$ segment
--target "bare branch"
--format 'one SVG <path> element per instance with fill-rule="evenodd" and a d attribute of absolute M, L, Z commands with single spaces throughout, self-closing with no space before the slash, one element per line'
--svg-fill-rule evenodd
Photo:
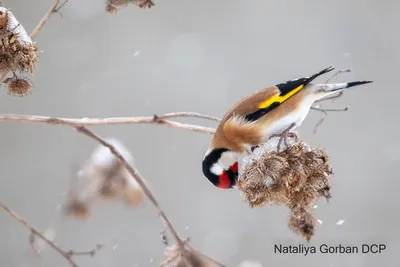
<path fill-rule="evenodd" d="M 93 139 L 104 146 L 110 149 L 111 153 L 113 153 L 121 162 L 136 181 L 142 189 L 147 198 L 149 199 L 157 210 L 159 214 L 164 220 L 167 226 L 171 232 L 179 247 L 184 248 L 183 242 L 177 233 L 172 224 L 160 206 L 158 202 L 151 192 L 141 176 L 136 169 L 134 169 L 120 153 L 112 145 L 96 134 L 84 127 L 79 126 L 75 127 L 77 131 Z"/>
<path fill-rule="evenodd" d="M 101 244 L 97 244 L 96 247 L 88 251 L 78 251 L 70 250 L 66 253 L 71 257 L 72 256 L 87 256 L 87 255 L 92 257 L 95 256 L 96 252 L 102 248 L 104 246 Z"/>
<path fill-rule="evenodd" d="M 221 120 L 220 118 L 216 117 L 193 112 L 177 112 L 173 113 L 168 113 L 158 116 L 159 119 L 167 119 L 181 117 L 188 117 L 205 119 L 213 121 L 220 122 Z"/>
<path fill-rule="evenodd" d="M 60 0 L 56 0 L 55 2 L 49 10 L 40 21 L 30 35 L 31 38 L 34 39 L 41 29 L 50 18 L 54 12 L 55 13 L 58 12 L 60 8 L 62 8 L 68 0 L 66 0 L 62 3 L 59 6 Z"/>
<path fill-rule="evenodd" d="M 212 134 L 215 132 L 215 129 L 211 128 L 177 122 L 164 119 L 162 118 L 185 117 L 192 117 L 208 119 L 215 121 L 217 120 L 217 118 L 196 113 L 184 112 L 177 113 L 170 113 L 158 116 L 144 117 L 122 117 L 100 118 L 83 118 L 79 119 L 67 118 L 61 118 L 42 116 L 10 114 L 0 114 L 0 122 L 13 122 L 36 123 L 40 123 L 71 126 L 76 127 L 93 126 L 117 124 L 160 124 L 172 127 L 184 129 L 197 132 Z"/>
<path fill-rule="evenodd" d="M 43 240 L 50 246 L 55 250 L 69 262 L 71 266 L 75 267 L 79 266 L 71 259 L 71 255 L 66 251 L 65 251 L 53 242 L 47 238 L 32 226 L 25 220 L 22 218 L 16 213 L 0 202 L 0 208 L 2 209 L 15 219 L 26 228 L 30 230 L 31 234 L 30 236 L 30 240 L 33 240 L 33 236 L 37 236 Z"/>

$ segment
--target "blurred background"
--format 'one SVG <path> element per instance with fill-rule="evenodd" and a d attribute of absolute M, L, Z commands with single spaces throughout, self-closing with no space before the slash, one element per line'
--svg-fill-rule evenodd
<path fill-rule="evenodd" d="M 341 75 L 338 81 L 375 80 L 373 84 L 351 90 L 333 104 L 329 101 L 322 106 L 329 108 L 351 107 L 347 113 L 330 113 L 315 135 L 312 130 L 322 114 L 312 110 L 300 130 L 300 135 L 312 146 L 325 147 L 330 154 L 335 175 L 332 182 L 332 198 L 328 204 L 323 198 L 318 202 L 317 217 L 322 221 L 309 245 L 331 244 L 336 245 L 386 244 L 387 248 L 383 254 L 325 255 L 319 253 L 309 256 L 274 254 L 273 244 L 295 245 L 306 244 L 305 240 L 291 232 L 287 225 L 288 211 L 287 207 L 268 207 L 249 209 L 236 191 L 219 190 L 211 185 L 202 174 L 201 162 L 212 135 L 155 125 L 96 126 L 90 128 L 102 136 L 119 138 L 130 150 L 137 166 L 182 237 L 191 237 L 193 246 L 228 266 L 237 266 L 242 260 L 255 260 L 266 266 L 367 266 L 398 266 L 398 252 L 400 248 L 399 211 L 396 195 L 400 184 L 398 172 L 400 141 L 398 133 L 398 73 L 399 66 L 398 1 L 346 0 L 328 1 L 308 0 L 300 1 L 276 0 L 230 1 L 158 0 L 153 8 L 144 10 L 132 5 L 112 15 L 105 12 L 105 3 L 101 0 L 70 0 L 61 11 L 63 17 L 56 13 L 38 35 L 36 41 L 42 52 L 34 77 L 35 89 L 31 95 L 23 98 L 11 97 L 0 93 L 0 113 L 10 113 L 70 117 L 148 116 L 177 111 L 191 111 L 221 117 L 228 108 L 241 98 L 259 89 L 291 79 L 309 75 L 331 65 L 339 69 L 352 68 L 353 72 Z M 160 232 L 164 227 L 147 199 L 140 208 L 132 208 L 119 203 L 111 203 L 96 207 L 87 221 L 60 220 L 58 207 L 66 199 L 66 192 L 80 165 L 98 144 L 68 127 L 2 122 L 0 126 L 0 194 L 2 201 L 43 232 L 56 222 L 57 233 L 56 241 L 62 248 L 82 251 L 91 249 L 99 242 L 106 244 L 94 258 L 84 256 L 75 258 L 80 266 L 110 266 L 127 267 L 158 266 L 163 254 Z M 6 214 L 0 211 L 0 262 L 2 266 L 69 266 L 67 262 L 51 249 L 46 249 L 39 260 L 29 252 L 28 231 Z M 30 33 L 54 1 L 3 0 L 3 2 Z M 215 127 L 217 123 L 195 119 L 185 119 L 179 121 Z"/>

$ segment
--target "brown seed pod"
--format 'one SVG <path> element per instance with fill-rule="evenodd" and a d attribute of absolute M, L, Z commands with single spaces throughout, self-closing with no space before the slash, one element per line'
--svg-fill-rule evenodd
<path fill-rule="evenodd" d="M 253 151 L 251 155 L 244 157 L 240 165 L 238 186 L 246 203 L 252 208 L 267 204 L 286 205 L 291 209 L 292 215 L 289 220 L 289 227 L 309 240 L 314 232 L 316 220 L 313 215 L 308 212 L 316 200 L 323 196 L 327 198 L 330 197 L 330 179 L 332 172 L 327 153 L 322 149 L 312 149 L 300 139 L 288 139 L 289 147 L 277 153 L 276 148 L 277 138 L 265 144 L 261 145 Z"/>
<path fill-rule="evenodd" d="M 14 77 L 3 80 L 3 83 L 5 83 L 8 89 L 8 94 L 12 96 L 24 97 L 25 96 L 29 95 L 33 90 L 34 89 L 33 84 L 28 78 L 15 76 Z"/>

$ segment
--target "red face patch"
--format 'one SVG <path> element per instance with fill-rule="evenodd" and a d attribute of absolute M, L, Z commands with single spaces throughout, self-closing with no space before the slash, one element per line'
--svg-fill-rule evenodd
<path fill-rule="evenodd" d="M 218 187 L 224 189 L 228 189 L 232 187 L 233 182 L 229 176 L 228 175 L 226 171 L 223 171 L 222 174 L 219 175 L 219 182 Z M 230 171 L 237 175 L 238 169 L 238 164 L 236 161 L 234 164 L 229 167 Z"/>
<path fill-rule="evenodd" d="M 224 170 L 223 173 L 219 175 L 219 182 L 218 187 L 224 189 L 229 189 L 231 184 L 231 182 L 226 172 Z"/>
<path fill-rule="evenodd" d="M 234 164 L 230 166 L 230 170 L 236 174 L 238 171 L 238 162 L 235 162 Z"/>

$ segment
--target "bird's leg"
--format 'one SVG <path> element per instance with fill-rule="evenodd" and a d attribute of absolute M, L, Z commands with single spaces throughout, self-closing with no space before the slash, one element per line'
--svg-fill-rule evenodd
<path fill-rule="evenodd" d="M 339 74 L 347 72 L 351 72 L 353 70 L 349 69 L 341 69 L 343 70 L 339 70 L 332 75 L 325 83 L 326 84 L 328 84 L 331 80 L 339 75 Z"/>
<path fill-rule="evenodd" d="M 343 95 L 343 91 L 340 91 L 337 95 L 331 96 L 317 100 L 316 99 L 315 103 L 324 101 L 329 100 L 333 100 L 333 101 L 339 98 Z"/>
<path fill-rule="evenodd" d="M 290 132 L 296 124 L 294 123 L 291 124 L 291 125 L 280 134 L 272 134 L 269 139 L 270 139 L 274 137 L 280 137 L 280 138 L 277 145 L 277 152 L 280 152 L 281 145 L 282 141 L 283 141 L 288 149 L 289 146 L 287 142 L 287 139 L 288 137 L 295 138 L 297 137 L 295 133 L 291 132 Z"/>
<path fill-rule="evenodd" d="M 334 109 L 329 109 L 321 108 L 317 106 L 316 107 L 312 106 L 311 109 L 322 112 L 325 114 L 326 117 L 328 111 L 329 112 L 337 112 L 348 111 L 349 109 L 349 107 L 340 108 Z"/>
<path fill-rule="evenodd" d="M 311 109 L 324 113 L 324 115 L 316 124 L 313 131 L 315 135 L 318 127 L 323 123 L 325 119 L 328 114 L 327 112 L 335 112 L 348 111 L 349 108 L 347 107 L 339 109 L 326 109 L 318 107 L 319 106 L 315 107 L 312 106 Z"/>

